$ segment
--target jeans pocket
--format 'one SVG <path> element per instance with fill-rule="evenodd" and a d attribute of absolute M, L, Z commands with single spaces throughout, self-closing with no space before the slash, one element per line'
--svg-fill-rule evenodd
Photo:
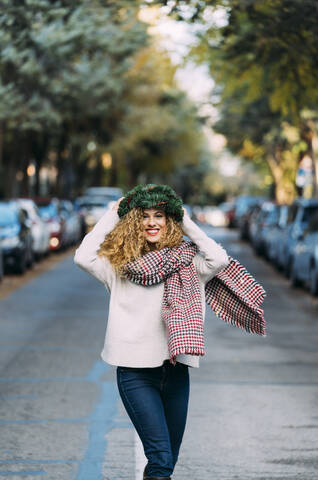
<path fill-rule="evenodd" d="M 143 377 L 142 369 L 140 368 L 126 367 L 119 366 L 118 365 L 117 370 L 118 377 L 120 384 L 132 384 L 137 383 L 139 379 Z"/>

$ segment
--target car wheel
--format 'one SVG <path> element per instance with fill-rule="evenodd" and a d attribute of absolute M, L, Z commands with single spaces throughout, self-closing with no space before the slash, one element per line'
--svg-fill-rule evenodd
<path fill-rule="evenodd" d="M 258 246 L 257 246 L 255 251 L 257 255 L 257 256 L 264 257 L 264 250 L 262 246 L 260 245 Z"/>
<path fill-rule="evenodd" d="M 42 260 L 40 259 L 42 259 L 44 255 L 43 252 L 33 252 L 33 255 L 34 261 L 38 262 Z"/>
<path fill-rule="evenodd" d="M 315 269 L 314 266 L 311 266 L 310 271 L 310 279 L 309 277 L 310 282 L 309 285 L 311 294 L 315 296 L 317 296 L 318 294 L 318 274 Z"/>
<path fill-rule="evenodd" d="M 291 284 L 294 287 L 298 287 L 300 284 L 300 282 L 297 276 L 297 275 L 294 262 L 293 261 L 290 268 L 290 272 L 289 276 Z"/>
<path fill-rule="evenodd" d="M 269 249 L 267 245 L 266 247 L 266 243 L 264 246 L 263 253 L 264 258 L 268 261 L 270 261 L 269 253 Z"/>
<path fill-rule="evenodd" d="M 274 265 L 276 269 L 280 272 L 284 271 L 283 270 L 282 264 L 281 263 L 279 259 L 279 258 L 276 257 L 274 261 Z"/>
<path fill-rule="evenodd" d="M 27 267 L 28 268 L 32 268 L 34 263 L 35 258 L 34 257 L 34 253 L 31 251 L 30 251 L 28 256 Z"/>
<path fill-rule="evenodd" d="M 286 261 L 286 262 L 283 268 L 284 274 L 287 276 L 285 277 L 290 277 L 291 275 L 292 263 L 291 258 L 287 258 Z"/>
<path fill-rule="evenodd" d="M 258 242 L 254 242 L 253 244 L 253 248 L 256 255 L 260 256 L 261 254 L 261 252 L 260 247 Z"/>
<path fill-rule="evenodd" d="M 18 261 L 17 262 L 15 266 L 15 270 L 17 274 L 21 274 L 21 275 L 25 273 L 27 267 L 27 263 L 26 260 L 25 255 L 22 254 Z"/>

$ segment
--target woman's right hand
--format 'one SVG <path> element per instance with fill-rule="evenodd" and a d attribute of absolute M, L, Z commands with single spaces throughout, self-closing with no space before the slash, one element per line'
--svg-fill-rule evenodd
<path fill-rule="evenodd" d="M 113 210 L 117 212 L 120 202 L 125 198 L 123 197 L 122 197 L 118 200 L 117 201 L 113 206 L 112 209 Z"/>

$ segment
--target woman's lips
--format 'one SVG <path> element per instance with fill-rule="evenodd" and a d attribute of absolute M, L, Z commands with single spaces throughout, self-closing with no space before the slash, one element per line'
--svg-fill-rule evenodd
<path fill-rule="evenodd" d="M 159 233 L 159 229 L 148 229 L 150 230 L 146 230 L 147 234 L 151 236 L 155 236 Z"/>

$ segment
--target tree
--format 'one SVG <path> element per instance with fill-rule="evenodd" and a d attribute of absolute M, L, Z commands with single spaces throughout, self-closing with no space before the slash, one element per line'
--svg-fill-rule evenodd
<path fill-rule="evenodd" d="M 298 129 L 301 146 L 301 156 L 308 155 L 312 158 L 316 176 L 315 188 L 317 194 L 318 182 L 317 158 L 314 157 L 313 146 L 317 128 L 318 91 L 316 87 L 318 79 L 318 3 L 314 0 L 295 1 L 283 0 L 249 0 L 244 2 L 236 0 L 212 0 L 208 1 L 194 0 L 187 2 L 176 0 L 172 2 L 160 2 L 170 6 L 171 13 L 179 19 L 199 22 L 205 27 L 200 29 L 199 42 L 193 53 L 199 61 L 207 62 L 210 67 L 211 74 L 216 81 L 220 98 L 219 104 L 235 102 L 239 93 L 242 106 L 241 110 L 244 117 L 246 111 L 254 108 L 260 102 L 267 106 L 268 120 L 273 114 L 280 116 L 281 124 L 288 124 Z M 276 139 L 285 133 L 283 125 L 280 132 L 269 136 L 266 127 L 263 133 L 259 130 L 262 144 L 272 138 L 274 150 L 278 144 Z M 223 17 L 227 19 L 222 24 L 214 21 L 214 14 L 223 10 Z M 261 110 L 257 121 L 262 123 Z"/>
<path fill-rule="evenodd" d="M 3 163 L 6 181 L 2 186 L 6 196 L 28 193 L 28 167 L 31 161 L 36 167 L 37 176 L 44 164 L 54 169 L 57 181 L 51 185 L 51 193 L 66 196 L 77 195 L 87 185 L 108 182 L 126 187 L 140 181 L 163 181 L 176 175 L 179 167 L 194 167 L 199 163 L 203 144 L 196 108 L 177 87 L 174 80 L 175 70 L 167 54 L 155 47 L 148 34 L 146 25 L 137 18 L 140 1 L 114 0 L 73 1 L 69 0 L 23 0 L 0 0 L 3 14 L 0 19 L 0 151 L 3 144 Z M 36 193 L 39 193 L 40 181 L 36 178 Z"/>
<path fill-rule="evenodd" d="M 25 179 L 28 164 L 33 157 L 39 164 L 51 147 L 57 151 L 57 164 L 60 180 L 72 147 L 72 139 L 80 134 L 85 138 L 98 130 L 100 126 L 115 117 L 114 112 L 121 108 L 121 97 L 125 87 L 124 74 L 131 66 L 132 56 L 147 40 L 146 26 L 138 21 L 136 8 L 123 1 L 116 2 L 97 0 L 88 4 L 83 0 L 75 3 L 67 0 L 54 1 L 42 0 L 16 1 L 1 0 L 0 5 L 2 13 L 0 20 L 0 102 L 1 106 L 0 121 L 0 132 L 3 139 L 3 159 L 6 170 L 10 176 L 10 181 L 5 184 L 5 194 L 10 195 L 15 182 L 15 173 L 20 169 Z"/>
<path fill-rule="evenodd" d="M 126 74 L 128 88 L 125 95 L 126 104 L 129 106 L 120 120 L 120 127 L 109 147 L 117 162 L 124 166 L 128 185 L 132 186 L 139 181 L 165 181 L 172 174 L 176 175 L 180 167 L 197 165 L 202 151 L 203 139 L 197 109 L 177 87 L 174 78 L 175 70 L 167 53 L 159 50 L 154 45 L 150 46 L 139 51 L 132 67 Z"/>
<path fill-rule="evenodd" d="M 238 154 L 247 161 L 252 162 L 266 175 L 270 174 L 274 181 L 274 195 L 279 203 L 290 203 L 295 195 L 295 180 L 300 154 L 306 150 L 306 145 L 301 140 L 298 130 L 286 122 L 282 122 L 280 114 L 271 111 L 268 104 L 268 100 L 266 96 L 245 105 L 240 94 L 236 92 L 235 102 L 233 97 L 221 103 L 220 108 L 220 118 L 214 126 L 214 130 L 226 136 L 228 147 L 234 154 Z"/>

